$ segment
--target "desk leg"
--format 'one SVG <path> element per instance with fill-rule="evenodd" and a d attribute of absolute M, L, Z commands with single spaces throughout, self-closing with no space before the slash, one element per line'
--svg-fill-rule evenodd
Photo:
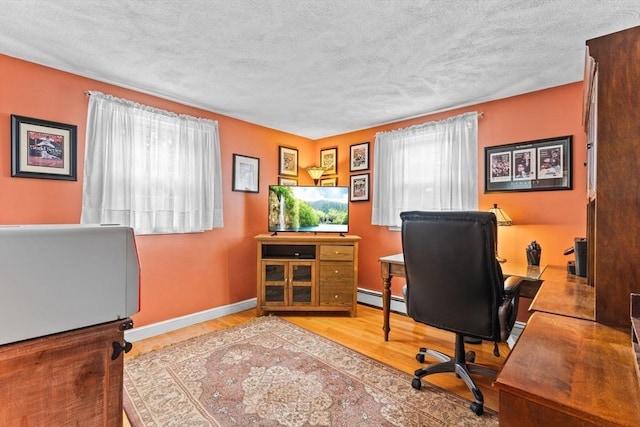
<path fill-rule="evenodd" d="M 391 291 L 391 276 L 387 275 L 386 277 L 383 277 L 383 296 L 382 294 L 383 301 L 383 313 L 384 321 L 383 326 L 384 336 L 384 340 L 388 341 L 389 334 L 390 330 L 390 313 Z"/>

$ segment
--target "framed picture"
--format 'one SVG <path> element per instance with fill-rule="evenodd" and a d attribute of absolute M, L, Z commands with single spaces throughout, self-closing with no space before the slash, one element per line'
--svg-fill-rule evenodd
<path fill-rule="evenodd" d="M 77 126 L 15 115 L 11 115 L 12 159 L 12 177 L 37 178 L 77 181 Z"/>
<path fill-rule="evenodd" d="M 351 175 L 350 180 L 350 201 L 354 202 L 357 201 L 369 201 L 369 181 L 370 173 L 365 173 L 367 174 Z"/>
<path fill-rule="evenodd" d="M 369 142 L 363 142 L 365 143 L 355 144 L 350 146 L 350 172 L 358 171 L 369 170 Z"/>
<path fill-rule="evenodd" d="M 325 175 L 333 175 L 337 174 L 337 146 L 332 148 L 324 149 L 320 151 L 320 166 L 325 167 Z"/>
<path fill-rule="evenodd" d="M 318 184 L 321 186 L 337 186 L 338 177 L 331 177 L 329 178 L 320 179 L 320 183 Z"/>
<path fill-rule="evenodd" d="M 283 147 L 285 146 L 279 146 L 279 175 L 298 177 L 298 150 L 293 148 Z"/>
<path fill-rule="evenodd" d="M 259 166 L 260 160 L 258 158 L 237 154 L 233 154 L 233 179 L 232 191 L 248 192 L 255 193 L 259 193 Z"/>
<path fill-rule="evenodd" d="M 289 178 L 279 177 L 278 181 L 278 185 L 287 186 L 297 186 L 298 184 L 298 180 Z"/>
<path fill-rule="evenodd" d="M 572 189 L 572 135 L 560 137 L 529 141 L 485 148 L 485 193 L 498 192 L 524 191 L 567 190 Z"/>

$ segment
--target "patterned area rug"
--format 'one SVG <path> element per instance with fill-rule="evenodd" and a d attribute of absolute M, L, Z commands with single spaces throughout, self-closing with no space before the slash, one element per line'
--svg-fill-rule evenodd
<path fill-rule="evenodd" d="M 424 382 L 420 392 L 411 387 L 412 376 L 378 362 L 274 316 L 267 316 L 235 327 L 193 338 L 125 361 L 124 384 L 124 407 L 132 426 L 248 426 L 450 426 L 498 425 L 497 414 L 485 407 L 485 414 L 479 417 L 471 412 L 468 402 L 457 396 Z"/>

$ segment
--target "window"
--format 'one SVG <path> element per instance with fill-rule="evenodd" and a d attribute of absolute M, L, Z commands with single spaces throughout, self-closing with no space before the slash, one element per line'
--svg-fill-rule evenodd
<path fill-rule="evenodd" d="M 218 129 L 217 121 L 174 114 L 92 91 L 90 95 L 87 130 L 81 223 L 105 223 L 132 226 L 137 234 L 155 234 L 199 232 L 223 226 L 221 168 Z"/>
<path fill-rule="evenodd" d="M 476 210 L 478 194 L 477 112 L 464 114 L 440 121 L 427 123 L 389 132 L 381 132 L 376 135 L 373 176 L 373 193 L 372 224 L 401 227 L 400 212 L 412 210 Z"/>

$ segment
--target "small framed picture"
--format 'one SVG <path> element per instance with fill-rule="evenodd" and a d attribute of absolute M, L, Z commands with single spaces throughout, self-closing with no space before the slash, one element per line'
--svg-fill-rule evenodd
<path fill-rule="evenodd" d="M 350 172 L 358 171 L 369 170 L 369 142 L 363 142 L 365 143 L 355 144 L 350 146 Z"/>
<path fill-rule="evenodd" d="M 77 126 L 15 115 L 11 115 L 12 159 L 12 177 L 37 178 L 77 181 Z"/>
<path fill-rule="evenodd" d="M 337 174 L 337 146 L 332 148 L 324 149 L 320 151 L 320 166 L 325 167 L 325 175 L 333 175 Z"/>
<path fill-rule="evenodd" d="M 298 150 L 294 148 L 279 146 L 279 175 L 298 177 Z"/>
<path fill-rule="evenodd" d="M 337 186 L 338 177 L 331 177 L 329 178 L 320 179 L 320 186 Z"/>
<path fill-rule="evenodd" d="M 350 201 L 354 202 L 357 201 L 369 201 L 369 181 L 370 173 L 365 173 L 367 174 L 351 175 L 350 180 Z"/>
<path fill-rule="evenodd" d="M 298 180 L 296 179 L 289 178 L 279 177 L 278 181 L 278 185 L 285 186 L 297 186 L 298 184 Z"/>
<path fill-rule="evenodd" d="M 260 160 L 258 158 L 237 154 L 233 154 L 233 182 L 232 191 L 259 193 L 259 164 Z"/>

